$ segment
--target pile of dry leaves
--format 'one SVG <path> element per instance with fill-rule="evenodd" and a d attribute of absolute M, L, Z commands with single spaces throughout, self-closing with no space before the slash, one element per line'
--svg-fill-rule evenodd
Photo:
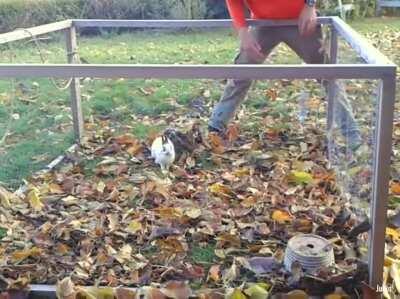
<path fill-rule="evenodd" d="M 133 293 L 143 294 L 147 298 L 224 298 L 306 298 L 310 295 L 331 298 L 357 297 L 370 290 L 362 283 L 368 280 L 366 233 L 369 227 L 367 222 L 361 223 L 351 205 L 341 194 L 334 171 L 328 167 L 324 136 L 312 121 L 303 126 L 295 122 L 286 127 L 276 125 L 277 118 L 262 110 L 253 114 L 241 114 L 241 126 L 234 124 L 229 127 L 225 138 L 204 132 L 204 123 L 188 120 L 187 116 L 175 112 L 151 120 L 137 117 L 136 122 L 174 126 L 167 132 L 176 146 L 177 159 L 168 176 L 164 175 L 150 157 L 150 145 L 156 134 L 142 140 L 129 133 L 116 134 L 109 118 L 86 124 L 87 138 L 77 151 L 68 155 L 56 169 L 30 178 L 27 191 L 18 196 L 0 188 L 0 251 L 1 261 L 0 290 L 20 289 L 29 284 L 58 284 L 58 298 L 133 298 Z M 334 266 L 305 274 L 300 267 L 288 273 L 282 265 L 287 241 L 297 233 L 313 233 L 328 239 L 333 246 L 336 262 Z M 398 258 L 400 235 L 397 228 L 387 230 L 389 252 L 393 258 Z M 387 285 L 398 281 L 398 260 L 388 258 L 385 271 Z M 191 109 L 206 108 L 194 101 Z M 394 184 L 391 189 L 397 197 L 400 193 Z M 365 177 L 366 170 L 358 169 L 357 173 Z M 96 286 L 87 290 L 76 286 Z M 117 289 L 121 286 L 135 289 Z"/>

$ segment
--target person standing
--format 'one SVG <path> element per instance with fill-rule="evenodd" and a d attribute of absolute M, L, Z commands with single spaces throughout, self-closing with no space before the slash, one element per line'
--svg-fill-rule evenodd
<path fill-rule="evenodd" d="M 322 38 L 322 31 L 317 22 L 316 0 L 225 0 L 234 25 L 237 31 L 240 42 L 240 50 L 234 61 L 235 64 L 262 64 L 271 52 L 279 43 L 284 42 L 305 62 L 309 64 L 324 64 L 325 51 L 321 44 Z M 252 83 L 252 80 L 238 80 L 230 79 L 227 84 L 220 100 L 214 108 L 209 123 L 209 132 L 223 133 L 239 106 L 243 102 Z M 340 83 L 336 83 L 337 98 L 335 100 L 335 120 L 350 147 L 356 149 L 362 142 L 361 136 L 343 87 Z M 254 27 L 249 27 L 246 21 L 245 16 L 247 8 L 251 12 L 251 19 L 294 19 L 298 20 L 298 26 Z"/>

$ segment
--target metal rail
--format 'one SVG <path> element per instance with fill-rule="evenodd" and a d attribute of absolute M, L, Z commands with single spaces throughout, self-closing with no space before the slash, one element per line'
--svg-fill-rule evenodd
<path fill-rule="evenodd" d="M 20 64 L 0 64 L 0 78 L 15 77 L 52 77 L 59 78 L 82 77 L 107 78 L 144 78 L 167 79 L 224 79 L 228 78 L 241 79 L 354 79 L 358 78 L 365 79 L 379 79 L 385 76 L 390 76 L 394 74 L 396 69 L 394 65 L 364 65 L 360 64 L 340 65 L 314 64 L 316 65 L 178 65 L 174 64 L 160 65 L 136 64 L 138 65 L 92 64 Z"/>

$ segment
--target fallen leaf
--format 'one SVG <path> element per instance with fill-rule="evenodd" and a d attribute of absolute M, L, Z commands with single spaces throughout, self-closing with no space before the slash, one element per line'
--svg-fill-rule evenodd
<path fill-rule="evenodd" d="M 78 288 L 77 289 L 77 296 L 78 298 L 91 299 L 114 299 L 114 292 L 113 288 L 109 287 L 80 287 Z"/>
<path fill-rule="evenodd" d="M 390 188 L 391 192 L 395 195 L 400 195 L 400 182 L 392 182 Z"/>
<path fill-rule="evenodd" d="M 303 184 L 309 184 L 313 182 L 313 176 L 310 174 L 306 172 L 300 171 L 292 171 L 289 175 L 288 177 L 288 181 L 294 183 L 298 185 Z"/>
<path fill-rule="evenodd" d="M 189 209 L 185 211 L 185 215 L 192 219 L 196 219 L 200 217 L 202 213 L 201 209 L 197 208 L 193 208 Z"/>
<path fill-rule="evenodd" d="M 217 134 L 215 133 L 210 133 L 209 136 L 210 143 L 212 151 L 217 154 L 223 154 L 225 151 L 225 146 L 224 146 L 222 138 Z"/>
<path fill-rule="evenodd" d="M 115 294 L 116 298 L 114 299 L 132 299 L 136 298 L 136 292 L 132 290 L 127 290 L 129 289 L 119 287 L 115 290 Z"/>
<path fill-rule="evenodd" d="M 13 194 L 1 186 L 0 187 L 0 203 L 3 207 L 8 209 L 11 208 L 11 204 L 10 202 L 13 197 Z"/>
<path fill-rule="evenodd" d="M 36 211 L 40 211 L 43 209 L 44 205 L 41 200 L 39 190 L 36 188 L 32 188 L 29 192 L 27 196 L 27 198 L 32 208 Z"/>
<path fill-rule="evenodd" d="M 247 297 L 243 294 L 241 290 L 237 288 L 236 288 L 226 297 L 229 299 L 246 299 Z"/>
<path fill-rule="evenodd" d="M 143 298 L 144 296 L 144 299 L 165 299 L 167 298 L 159 289 L 151 287 L 143 287 L 142 289 L 141 287 L 139 294 L 137 294 L 137 298 Z M 142 294 L 143 296 L 143 297 L 141 296 Z"/>
<path fill-rule="evenodd" d="M 309 297 L 306 292 L 305 292 L 302 290 L 294 290 L 288 293 L 287 294 L 287 299 L 308 299 Z"/>
<path fill-rule="evenodd" d="M 234 260 L 230 268 L 224 271 L 222 278 L 225 285 L 227 285 L 236 279 L 239 275 L 239 269 Z"/>
<path fill-rule="evenodd" d="M 394 282 L 394 284 L 396 288 L 397 292 L 400 292 L 400 274 L 399 265 L 394 263 L 394 264 L 391 265 L 390 270 L 390 275 Z"/>
<path fill-rule="evenodd" d="M 58 299 L 75 299 L 75 297 L 76 293 L 74 284 L 71 279 L 70 277 L 65 277 L 64 279 L 56 283 L 56 294 Z"/>
<path fill-rule="evenodd" d="M 232 124 L 228 125 L 228 126 L 225 134 L 229 142 L 231 143 L 235 141 L 239 138 L 239 129 L 237 125 L 235 124 Z"/>
<path fill-rule="evenodd" d="M 219 282 L 221 278 L 220 277 L 220 265 L 212 265 L 210 268 L 208 276 L 208 279 L 210 279 L 214 282 L 217 283 Z"/>
<path fill-rule="evenodd" d="M 251 299 L 264 299 L 268 298 L 269 292 L 268 294 L 267 288 L 269 288 L 270 287 L 266 284 L 256 283 L 252 284 L 243 292 Z"/>
<path fill-rule="evenodd" d="M 214 194 L 214 195 L 231 198 L 234 193 L 233 192 L 229 187 L 223 184 L 219 183 L 215 183 L 209 187 L 210 192 Z"/>
<path fill-rule="evenodd" d="M 175 235 L 180 235 L 182 232 L 178 229 L 170 227 L 161 227 L 153 226 L 152 229 L 151 233 L 149 237 L 150 240 L 156 239 L 161 237 L 165 237 Z"/>
<path fill-rule="evenodd" d="M 278 222 L 279 223 L 284 223 L 292 221 L 292 217 L 287 211 L 279 210 L 275 210 L 272 215 L 272 219 Z"/>
<path fill-rule="evenodd" d="M 189 298 L 192 294 L 192 292 L 188 285 L 184 282 L 176 281 L 172 281 L 170 282 L 169 282 L 160 290 L 163 294 L 169 298 L 178 299 L 185 299 Z"/>
<path fill-rule="evenodd" d="M 394 229 L 389 227 L 387 227 L 386 230 L 386 235 L 392 237 L 393 242 L 396 243 L 400 241 L 400 235 L 399 230 Z"/>
<path fill-rule="evenodd" d="M 13 252 L 12 257 L 13 261 L 16 262 L 20 262 L 30 257 L 37 257 L 41 255 L 42 254 L 42 250 L 40 248 L 36 247 L 33 247 L 29 249 L 20 250 Z"/>
<path fill-rule="evenodd" d="M 253 257 L 247 260 L 249 267 L 249 269 L 255 273 L 255 274 L 259 275 L 272 272 L 275 271 L 281 266 L 274 257 Z"/>
<path fill-rule="evenodd" d="M 133 220 L 126 229 L 126 231 L 132 234 L 135 234 L 143 229 L 142 223 L 137 220 Z"/>

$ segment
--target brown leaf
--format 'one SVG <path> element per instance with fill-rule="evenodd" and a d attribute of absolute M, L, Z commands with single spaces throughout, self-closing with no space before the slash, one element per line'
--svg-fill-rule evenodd
<path fill-rule="evenodd" d="M 278 93 L 277 89 L 271 88 L 269 90 L 268 88 L 265 92 L 267 98 L 272 101 L 276 101 L 278 94 Z"/>
<path fill-rule="evenodd" d="M 186 247 L 181 241 L 174 237 L 168 237 L 165 239 L 160 239 L 156 241 L 158 246 L 162 249 L 161 250 L 165 251 L 171 254 L 176 253 L 181 253 L 186 251 Z"/>
<path fill-rule="evenodd" d="M 165 299 L 167 298 L 159 289 L 151 287 L 143 287 L 142 289 L 141 287 L 140 294 L 136 297 L 139 298 L 143 298 L 139 295 L 144 295 L 144 299 Z"/>
<path fill-rule="evenodd" d="M 226 131 L 226 136 L 229 142 L 231 142 L 231 143 L 235 141 L 239 138 L 239 129 L 237 124 L 229 124 Z"/>
<path fill-rule="evenodd" d="M 211 266 L 209 271 L 208 280 L 211 279 L 213 282 L 218 283 L 220 280 L 221 279 L 220 274 L 220 265 L 214 265 L 212 266 Z"/>
<path fill-rule="evenodd" d="M 70 277 L 67 277 L 57 283 L 56 288 L 57 299 L 75 299 L 76 293 L 74 284 L 71 279 Z"/>
<path fill-rule="evenodd" d="M 223 233 L 214 239 L 218 241 L 218 242 L 217 246 L 220 248 L 225 246 L 238 247 L 238 248 L 241 247 L 241 241 L 239 237 L 239 236 L 227 233 Z"/>
<path fill-rule="evenodd" d="M 190 297 L 192 293 L 191 289 L 189 287 L 185 282 L 176 281 L 172 281 L 170 282 L 169 282 L 160 290 L 163 294 L 169 298 L 178 299 L 186 299 Z"/>
<path fill-rule="evenodd" d="M 12 255 L 12 258 L 14 262 L 20 262 L 30 257 L 37 257 L 41 255 L 42 254 L 42 250 L 41 249 L 36 247 L 31 247 L 33 248 L 21 250 L 15 251 L 14 251 Z"/>
<path fill-rule="evenodd" d="M 134 145 L 138 143 L 138 139 L 134 136 L 130 134 L 125 134 L 114 138 L 113 139 L 117 144 L 122 145 Z"/>
<path fill-rule="evenodd" d="M 119 287 L 119 288 L 116 289 L 115 292 L 116 299 L 132 299 L 136 298 L 136 292 L 132 290 L 127 290 L 129 289 Z"/>
<path fill-rule="evenodd" d="M 223 139 L 217 134 L 215 133 L 211 133 L 208 135 L 212 151 L 217 154 L 223 154 L 225 151 L 225 147 L 223 143 Z"/>
<path fill-rule="evenodd" d="M 311 233 L 313 228 L 313 222 L 308 219 L 295 219 L 293 222 L 293 227 L 295 231 L 306 233 Z"/>
<path fill-rule="evenodd" d="M 165 207 L 155 208 L 154 210 L 160 218 L 167 219 L 179 219 L 183 217 L 183 211 L 181 208 Z"/>

